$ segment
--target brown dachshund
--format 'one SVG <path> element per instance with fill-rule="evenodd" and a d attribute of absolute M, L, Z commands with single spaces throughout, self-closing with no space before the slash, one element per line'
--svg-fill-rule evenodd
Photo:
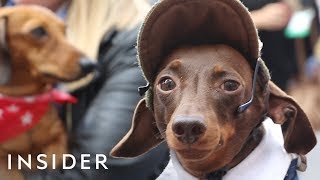
<path fill-rule="evenodd" d="M 311 126 L 305 114 L 295 101 L 271 82 L 269 72 L 260 57 L 259 41 L 256 30 L 246 9 L 238 0 L 163 0 L 154 6 L 147 17 L 140 31 L 138 42 L 138 55 L 142 69 L 150 85 L 140 88 L 141 93 L 146 91 L 146 96 L 138 105 L 134 114 L 132 127 L 125 137 L 121 140 L 111 152 L 114 157 L 134 157 L 144 153 L 165 140 L 171 151 L 171 160 L 159 179 L 182 179 L 186 180 L 205 179 L 243 180 L 252 179 L 259 180 L 282 179 L 296 177 L 296 167 L 302 169 L 303 163 L 297 163 L 298 159 L 304 160 L 304 155 L 310 151 L 316 144 L 316 139 Z"/>
<path fill-rule="evenodd" d="M 203 178 L 209 173 L 224 168 L 231 169 L 245 159 L 258 145 L 261 141 L 265 132 L 264 127 L 260 125 L 264 121 L 268 108 L 268 114 L 276 123 L 283 124 L 286 151 L 301 154 L 306 154 L 314 140 L 313 133 L 308 131 L 311 128 L 307 118 L 295 101 L 279 89 L 275 87 L 273 83 L 268 83 L 261 79 L 255 94 L 254 100 L 248 109 L 242 114 L 236 113 L 240 102 L 250 99 L 253 73 L 245 58 L 234 49 L 224 45 L 203 45 L 179 48 L 173 51 L 164 62 L 154 84 L 154 111 L 152 112 L 147 108 L 144 100 L 140 102 L 135 113 L 133 127 L 127 136 L 113 149 L 113 155 L 129 157 L 139 155 L 163 140 L 159 137 L 164 137 L 170 147 L 176 154 L 183 167 L 193 176 Z M 158 129 L 155 129 L 153 122 L 157 124 Z"/>
<path fill-rule="evenodd" d="M 29 110 L 40 109 L 34 114 L 30 113 L 22 114 L 21 121 L 22 125 L 13 125 L 13 119 L 0 119 L 0 129 L 6 129 L 8 133 L 0 132 L 0 179 L 7 179 L 14 178 L 11 171 L 7 174 L 8 154 L 12 154 L 12 166 L 17 166 L 16 159 L 18 154 L 27 159 L 27 154 L 32 154 L 32 170 L 36 169 L 36 155 L 42 153 L 47 155 L 48 168 L 51 168 L 52 154 L 56 154 L 56 168 L 61 164 L 61 155 L 67 152 L 67 135 L 63 124 L 59 117 L 55 105 L 55 100 L 59 102 L 68 100 L 75 101 L 72 98 L 53 89 L 53 84 L 59 81 L 72 81 L 80 78 L 94 69 L 95 65 L 67 41 L 65 34 L 66 27 L 63 22 L 47 9 L 35 6 L 15 6 L 17 7 L 0 8 L 0 76 L 0 105 L 1 114 L 0 118 L 10 117 L 15 118 L 10 112 L 17 115 L 23 109 L 10 101 L 19 103 L 25 100 L 30 103 L 39 99 L 40 104 L 32 106 Z M 38 122 L 29 127 L 32 122 L 38 116 Z M 1 120 L 8 122 L 1 125 Z"/>

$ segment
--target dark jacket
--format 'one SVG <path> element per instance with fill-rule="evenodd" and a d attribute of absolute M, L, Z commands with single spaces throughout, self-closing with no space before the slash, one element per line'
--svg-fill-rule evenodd
<path fill-rule="evenodd" d="M 162 171 L 168 161 L 169 156 L 165 143 L 146 154 L 136 158 L 130 159 L 115 159 L 108 156 L 107 165 L 108 170 L 101 169 L 96 171 L 95 164 L 95 154 L 108 154 L 114 145 L 124 136 L 131 126 L 131 121 L 134 109 L 140 98 L 137 91 L 137 87 L 146 84 L 137 63 L 135 45 L 138 31 L 136 29 L 129 32 L 124 32 L 118 33 L 115 31 L 108 34 L 104 39 L 101 45 L 100 52 L 100 76 L 88 86 L 77 91 L 73 94 L 79 99 L 79 103 L 72 108 L 73 118 L 72 130 L 69 134 L 70 144 L 70 152 L 79 160 L 81 154 L 91 154 L 91 170 L 81 170 L 79 161 L 74 169 L 70 170 L 40 171 L 26 174 L 26 180 L 112 180 L 134 180 L 155 179 Z"/>

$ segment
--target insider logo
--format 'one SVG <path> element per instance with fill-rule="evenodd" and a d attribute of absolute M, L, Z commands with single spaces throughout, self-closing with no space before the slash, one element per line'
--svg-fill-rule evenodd
<path fill-rule="evenodd" d="M 57 166 L 56 159 L 57 158 L 56 154 L 53 154 L 49 156 L 45 154 L 39 154 L 34 157 L 30 154 L 25 157 L 19 156 L 21 155 L 16 155 L 8 154 L 8 170 L 10 170 L 16 168 L 19 170 L 24 169 L 37 169 L 41 170 L 48 169 L 54 169 L 58 168 Z M 91 168 L 100 169 L 108 169 L 106 165 L 107 159 L 106 155 L 102 154 L 97 154 L 93 156 L 90 154 L 81 154 L 80 157 L 75 157 L 74 155 L 70 154 L 63 154 L 62 157 L 62 164 L 59 168 L 66 169 L 67 170 L 75 168 L 75 167 L 83 169 L 93 169 Z"/>

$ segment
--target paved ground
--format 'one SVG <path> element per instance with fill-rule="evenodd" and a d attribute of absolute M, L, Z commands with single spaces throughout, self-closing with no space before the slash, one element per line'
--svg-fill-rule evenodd
<path fill-rule="evenodd" d="M 318 143 L 314 149 L 307 155 L 307 163 L 308 167 L 306 171 L 307 172 L 300 173 L 300 179 L 303 180 L 320 180 L 320 132 L 317 132 L 316 135 L 317 135 Z"/>

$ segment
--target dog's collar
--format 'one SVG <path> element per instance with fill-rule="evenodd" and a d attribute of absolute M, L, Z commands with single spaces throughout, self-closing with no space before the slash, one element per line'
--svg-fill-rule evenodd
<path fill-rule="evenodd" d="M 242 161 L 236 166 L 231 169 L 223 176 L 222 180 L 234 180 L 251 179 L 268 180 L 272 179 L 277 180 L 281 180 L 285 178 L 287 172 L 291 162 L 293 159 L 297 158 L 297 154 L 290 154 L 285 151 L 284 146 L 284 142 L 282 133 L 281 126 L 273 123 L 273 121 L 269 118 L 265 118 L 267 119 L 263 122 L 263 126 L 265 129 L 265 133 L 262 140 L 258 146 Z M 171 152 L 171 159 L 168 165 L 164 171 L 159 178 L 159 180 L 166 179 L 193 180 L 197 180 L 199 179 L 186 172 L 178 160 L 174 152 Z"/>
<path fill-rule="evenodd" d="M 42 117 L 47 111 L 51 103 L 55 103 L 62 104 L 68 102 L 75 103 L 78 101 L 74 97 L 68 94 L 55 89 L 51 90 L 51 91 L 41 94 L 31 96 L 15 97 L 11 97 L 1 94 L 0 95 L 0 143 L 4 142 L 17 136 L 25 132 L 36 125 L 40 121 Z"/>

